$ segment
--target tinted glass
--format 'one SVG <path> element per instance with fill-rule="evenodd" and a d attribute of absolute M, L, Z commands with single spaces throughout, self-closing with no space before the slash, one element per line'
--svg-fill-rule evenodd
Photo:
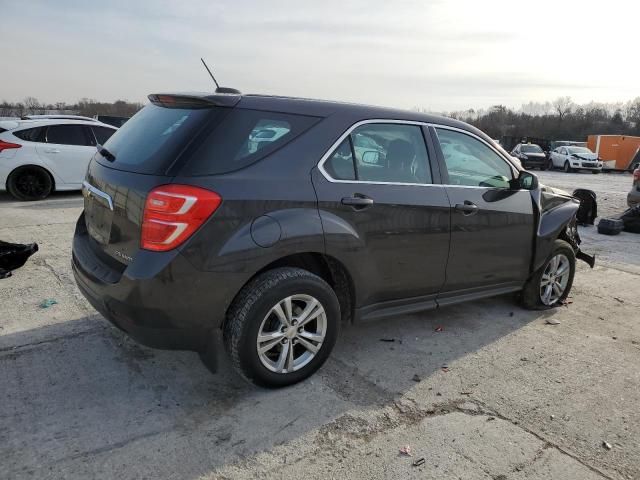
<path fill-rule="evenodd" d="M 222 109 L 212 108 L 170 108 L 149 104 L 142 109 L 114 133 L 103 145 L 115 158 L 112 162 L 102 161 L 108 163 L 110 167 L 142 173 L 153 173 L 162 174 L 176 159 L 183 148 L 208 120 L 215 116 Z"/>
<path fill-rule="evenodd" d="M 25 130 L 14 131 L 12 134 L 19 138 L 26 141 L 37 142 L 43 141 L 43 127 L 35 127 L 37 128 L 23 129 Z"/>
<path fill-rule="evenodd" d="M 583 147 L 569 147 L 568 150 L 571 153 L 593 153 L 590 149 Z"/>
<path fill-rule="evenodd" d="M 305 131 L 318 121 L 316 117 L 234 108 L 218 122 L 209 127 L 201 140 L 194 144 L 189 160 L 183 173 L 190 175 L 200 175 L 226 173 L 245 167 L 264 158 L 283 146 Z M 266 131 L 273 132 L 266 135 Z M 127 126 L 130 120 L 123 128 Z"/>
<path fill-rule="evenodd" d="M 507 162 L 494 151 L 481 141 L 469 135 L 460 132 L 438 128 L 436 129 L 449 177 L 449 184 L 456 185 L 509 188 L 509 182 L 513 177 L 512 171 Z"/>
<path fill-rule="evenodd" d="M 415 125 L 389 124 L 376 124 L 363 125 L 355 129 L 351 135 L 357 173 L 357 179 L 361 181 L 403 183 L 416 183 L 425 184 L 432 183 L 431 171 L 426 146 L 421 128 Z"/>
<path fill-rule="evenodd" d="M 350 144 L 350 139 L 346 138 L 335 151 L 332 155 L 324 164 L 324 169 L 333 179 L 340 180 L 356 180 L 354 162 Z"/>
<path fill-rule="evenodd" d="M 542 149 L 537 145 L 523 145 L 521 148 L 522 152 L 527 153 L 543 153 Z"/>
<path fill-rule="evenodd" d="M 109 138 L 117 131 L 106 127 L 99 127 L 91 127 L 96 138 L 98 144 L 104 145 Z"/>
<path fill-rule="evenodd" d="M 46 134 L 46 142 L 53 144 L 84 146 L 91 145 L 90 140 L 84 131 L 85 127 L 81 125 L 57 125 L 55 126 L 48 126 Z"/>

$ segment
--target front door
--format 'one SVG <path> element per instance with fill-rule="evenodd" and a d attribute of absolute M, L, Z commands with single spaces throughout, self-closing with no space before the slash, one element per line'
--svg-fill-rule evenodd
<path fill-rule="evenodd" d="M 451 219 L 451 245 L 445 283 L 440 299 L 462 295 L 473 295 L 489 289 L 513 290 L 522 286 L 528 275 L 532 256 L 535 231 L 532 199 L 529 191 L 511 188 L 515 171 L 503 157 L 485 141 L 476 136 L 457 130 L 444 127 L 437 127 L 431 131 L 439 146 L 438 153 L 443 171 L 443 178 L 452 208 Z"/>
<path fill-rule="evenodd" d="M 326 253 L 343 262 L 354 275 L 357 307 L 410 298 L 424 302 L 434 301 L 444 282 L 449 243 L 450 205 L 444 189 L 439 183 L 439 173 L 433 150 L 427 147 L 422 126 L 394 122 L 370 121 L 350 131 L 312 174 L 326 241 Z"/>

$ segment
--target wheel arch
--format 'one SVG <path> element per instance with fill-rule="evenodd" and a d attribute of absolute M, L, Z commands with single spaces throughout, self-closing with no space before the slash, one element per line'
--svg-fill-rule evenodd
<path fill-rule="evenodd" d="M 317 252 L 304 252 L 284 256 L 270 262 L 254 273 L 239 289 L 238 293 L 257 276 L 265 272 L 276 268 L 291 267 L 304 269 L 318 276 L 327 282 L 335 292 L 339 302 L 341 311 L 341 319 L 344 324 L 352 321 L 354 317 L 356 292 L 353 278 L 344 264 L 332 256 Z M 228 319 L 225 311 L 225 317 L 220 328 L 224 328 L 224 324 Z M 232 306 L 233 300 L 227 309 L 227 313 Z"/>

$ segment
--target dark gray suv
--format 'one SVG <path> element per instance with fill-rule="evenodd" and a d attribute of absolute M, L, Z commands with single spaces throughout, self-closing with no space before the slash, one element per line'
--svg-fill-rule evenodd
<path fill-rule="evenodd" d="M 282 386 L 298 382 L 316 371 L 331 353 L 342 323 L 384 318 L 511 292 L 520 292 L 525 307 L 543 309 L 561 304 L 571 289 L 577 257 L 593 263 L 593 259 L 580 251 L 575 219 L 578 202 L 565 193 L 539 186 L 535 176 L 519 169 L 484 133 L 459 121 L 412 112 L 306 99 L 234 94 L 151 94 L 149 103 L 105 143 L 91 161 L 84 184 L 85 209 L 78 221 L 73 243 L 73 269 L 79 289 L 102 315 L 141 343 L 160 348 L 195 350 L 212 370 L 221 342 L 238 370 L 246 379 L 263 386 Z M 260 131 L 275 131 L 275 135 L 255 140 Z"/>

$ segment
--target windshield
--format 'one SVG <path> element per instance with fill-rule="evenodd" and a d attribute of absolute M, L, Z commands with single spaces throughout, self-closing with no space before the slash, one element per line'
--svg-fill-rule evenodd
<path fill-rule="evenodd" d="M 533 145 L 524 145 L 521 147 L 521 151 L 525 153 L 543 153 L 542 148 L 537 145 L 531 144 Z"/>
<path fill-rule="evenodd" d="M 574 153 L 593 153 L 590 149 L 583 147 L 568 147 L 569 152 L 573 154 Z"/>

